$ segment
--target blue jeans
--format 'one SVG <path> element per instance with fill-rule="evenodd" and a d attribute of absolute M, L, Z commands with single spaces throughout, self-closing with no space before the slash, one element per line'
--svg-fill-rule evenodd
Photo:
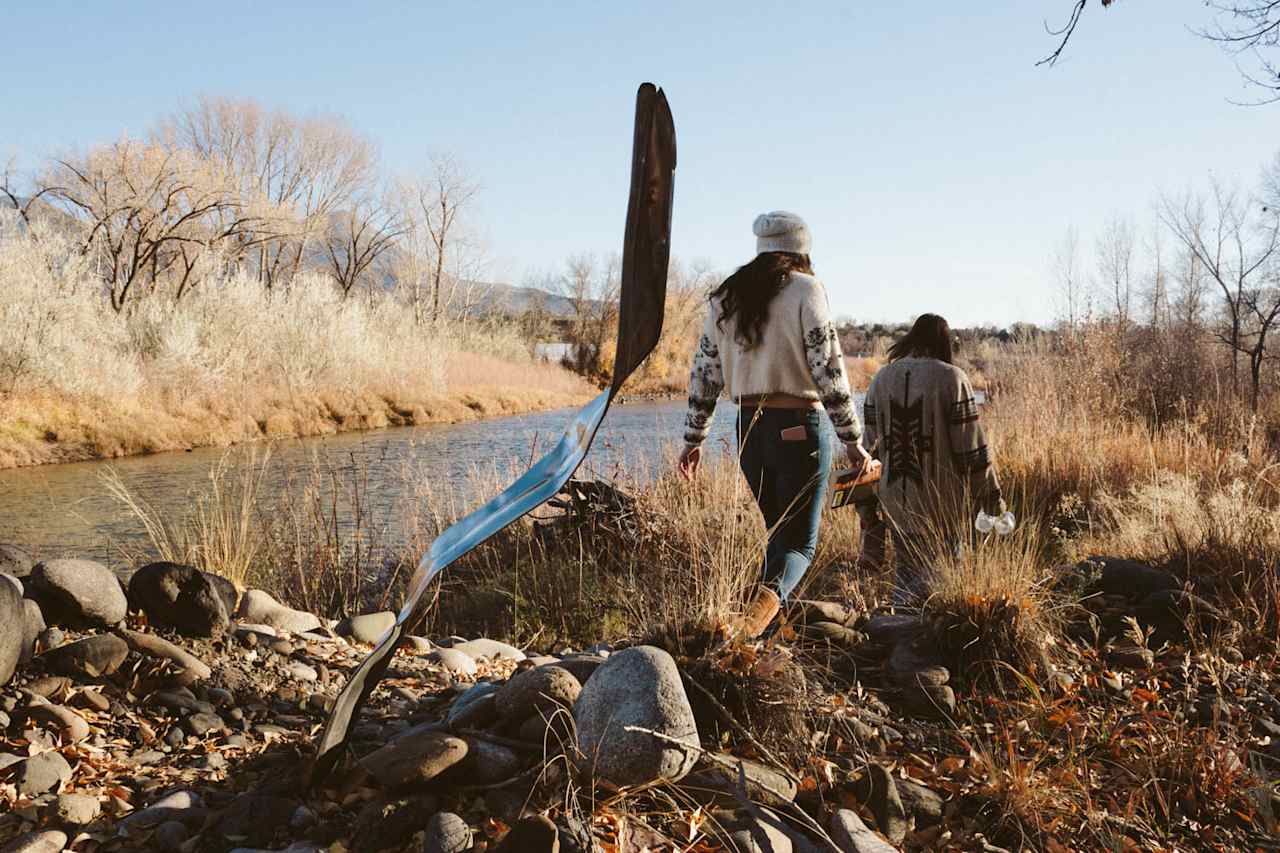
<path fill-rule="evenodd" d="M 768 544 L 761 572 L 762 584 L 772 587 L 784 601 L 799 583 L 814 558 L 831 460 L 831 447 L 819 435 L 820 415 L 819 410 L 757 409 L 740 409 L 738 420 L 739 452 L 740 465 L 764 518 L 768 534 Z M 782 440 L 782 430 L 795 427 L 803 427 L 803 437 L 798 440 Z"/>

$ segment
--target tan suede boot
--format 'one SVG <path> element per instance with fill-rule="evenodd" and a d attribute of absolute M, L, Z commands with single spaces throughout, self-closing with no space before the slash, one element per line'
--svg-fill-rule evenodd
<path fill-rule="evenodd" d="M 756 587 L 742 615 L 736 623 L 737 633 L 745 639 L 754 639 L 764 631 L 778 614 L 781 604 L 778 594 L 767 586 L 760 585 Z"/>

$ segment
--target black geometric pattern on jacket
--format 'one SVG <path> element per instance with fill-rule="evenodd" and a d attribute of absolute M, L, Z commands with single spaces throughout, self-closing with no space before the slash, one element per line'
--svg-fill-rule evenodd
<path fill-rule="evenodd" d="M 887 461 L 886 485 L 890 485 L 900 479 L 907 479 L 921 489 L 924 484 L 924 458 L 934 451 L 933 437 L 925 433 L 924 398 L 919 396 L 914 403 L 909 403 L 910 373 L 905 376 L 903 403 L 889 400 L 888 427 L 884 436 Z"/>
<path fill-rule="evenodd" d="M 982 445 L 972 450 L 952 452 L 956 466 L 960 469 L 966 471 L 981 471 L 992 464 L 988 445 Z"/>
<path fill-rule="evenodd" d="M 961 425 L 978 421 L 978 406 L 975 398 L 970 395 L 952 404 L 949 418 L 951 425 Z"/>

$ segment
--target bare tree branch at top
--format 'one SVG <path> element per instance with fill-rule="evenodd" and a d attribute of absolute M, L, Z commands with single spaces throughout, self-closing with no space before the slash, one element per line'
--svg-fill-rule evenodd
<path fill-rule="evenodd" d="M 1209 0 L 1206 4 L 1218 14 L 1214 27 L 1199 32 L 1204 38 L 1218 43 L 1234 54 L 1252 54 L 1259 67 L 1259 71 L 1248 71 L 1241 67 L 1241 73 L 1248 82 L 1265 93 L 1255 104 L 1280 102 L 1280 65 L 1265 51 L 1273 51 L 1280 46 L 1280 0 L 1249 0 L 1225 3 L 1218 0 Z"/>
<path fill-rule="evenodd" d="M 1280 0 L 1205 0 L 1205 5 L 1215 13 L 1216 20 L 1211 27 L 1199 30 L 1198 34 L 1235 54 L 1251 54 L 1260 68 L 1254 72 L 1240 67 L 1240 72 L 1247 82 L 1263 91 L 1263 96 L 1252 104 L 1256 105 L 1280 102 L 1280 63 L 1267 53 L 1280 47 Z M 1056 49 L 1036 64 L 1052 66 L 1062 57 L 1083 16 L 1089 0 L 1073 0 L 1065 23 L 1057 29 L 1046 24 L 1048 34 L 1061 38 Z M 1116 0 L 1100 0 L 1102 7 L 1111 6 Z"/>

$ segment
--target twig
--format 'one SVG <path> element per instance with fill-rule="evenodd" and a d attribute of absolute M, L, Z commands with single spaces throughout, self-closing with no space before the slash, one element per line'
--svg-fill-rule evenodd
<path fill-rule="evenodd" d="M 1056 50 L 1048 56 L 1036 63 L 1037 66 L 1047 65 L 1054 66 L 1070 40 L 1079 22 L 1088 0 L 1077 0 L 1067 25 L 1061 29 L 1055 31 L 1046 25 L 1046 30 L 1052 35 L 1063 35 L 1062 39 Z"/>
<path fill-rule="evenodd" d="M 744 766 L 741 761 L 734 762 L 701 747 L 653 730 L 637 726 L 624 726 L 623 731 L 644 733 L 683 749 L 691 750 L 727 768 L 738 772 L 740 784 L 745 777 Z M 755 785 L 780 800 L 788 811 L 830 847 L 836 853 L 843 853 L 817 821 L 792 801 L 791 796 L 756 779 Z"/>

